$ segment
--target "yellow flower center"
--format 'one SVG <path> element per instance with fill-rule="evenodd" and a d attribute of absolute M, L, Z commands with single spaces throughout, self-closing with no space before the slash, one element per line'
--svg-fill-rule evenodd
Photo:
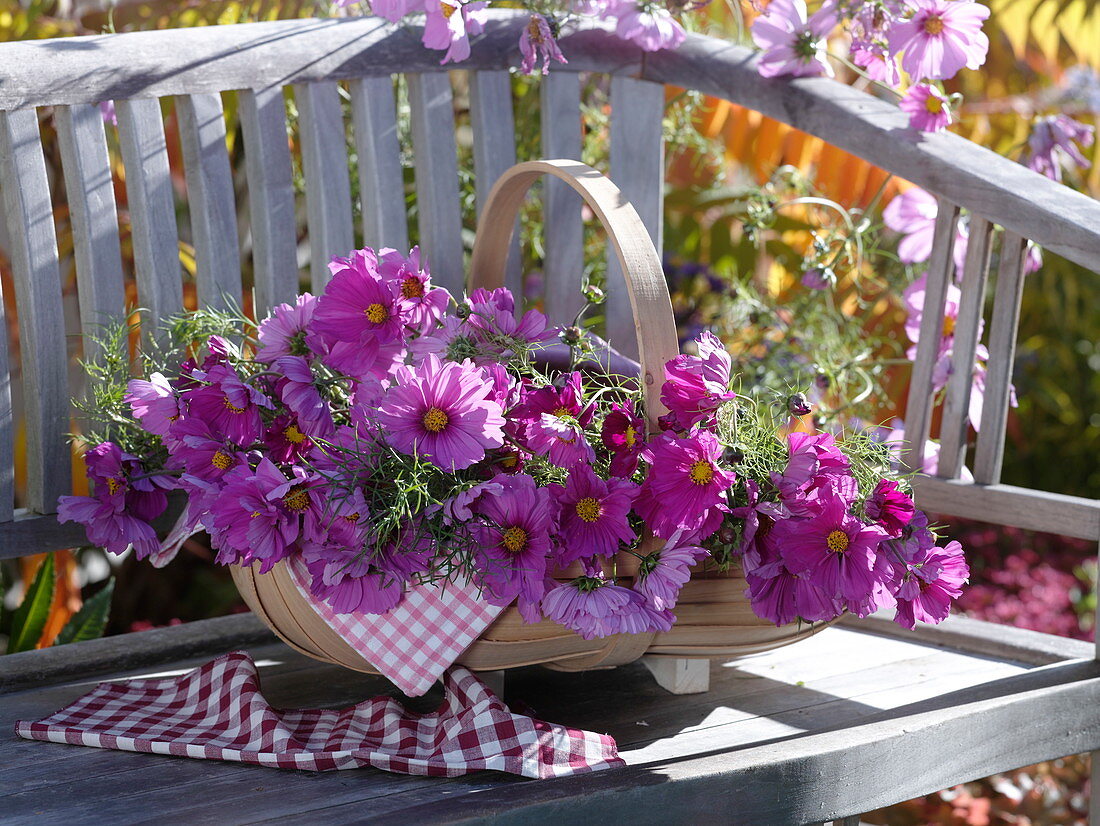
<path fill-rule="evenodd" d="M 419 279 L 412 277 L 408 277 L 402 282 L 400 290 L 403 297 L 407 299 L 423 297 L 424 293 L 423 286 Z"/>
<path fill-rule="evenodd" d="M 425 412 L 422 418 L 422 423 L 426 430 L 433 433 L 438 433 L 445 429 L 449 422 L 449 417 L 443 410 L 437 407 L 432 407 Z"/>
<path fill-rule="evenodd" d="M 250 514 L 250 518 L 255 518 L 261 515 L 261 513 L 259 510 L 255 510 Z"/>
<path fill-rule="evenodd" d="M 342 516 L 345 521 L 351 524 L 357 523 L 361 515 L 357 512 Z"/>
<path fill-rule="evenodd" d="M 940 16 L 932 15 L 925 19 L 923 27 L 925 32 L 930 35 L 937 35 L 942 33 L 945 27 L 944 21 Z"/>
<path fill-rule="evenodd" d="M 553 411 L 553 415 L 561 418 L 572 415 L 571 411 L 564 406 L 560 406 Z"/>
<path fill-rule="evenodd" d="M 849 543 L 849 537 L 844 531 L 838 530 L 834 530 L 826 537 L 826 543 L 830 551 L 836 553 L 841 553 L 847 550 Z"/>
<path fill-rule="evenodd" d="M 511 453 L 503 457 L 503 458 L 500 462 L 501 466 L 505 468 L 513 468 L 517 466 L 519 461 L 519 454 Z"/>
<path fill-rule="evenodd" d="M 108 491 L 110 495 L 113 495 L 125 486 L 123 482 L 112 477 L 107 479 Z"/>
<path fill-rule="evenodd" d="M 226 409 L 235 414 L 239 414 L 244 412 L 246 408 L 235 406 L 230 400 L 228 396 L 224 396 L 224 405 Z"/>
<path fill-rule="evenodd" d="M 632 426 L 628 426 L 624 434 L 624 440 L 627 447 L 633 447 L 636 443 L 636 429 Z"/>
<path fill-rule="evenodd" d="M 690 478 L 693 483 L 701 486 L 708 484 L 713 480 L 714 470 L 710 463 L 704 460 L 698 460 L 691 465 L 690 472 Z"/>
<path fill-rule="evenodd" d="M 292 444 L 301 444 L 306 440 L 306 436 L 300 430 L 297 426 L 292 424 L 285 429 L 283 433 L 284 437 Z"/>
<path fill-rule="evenodd" d="M 502 545 L 509 551 L 513 553 L 517 553 L 523 550 L 526 546 L 528 537 L 527 533 L 524 529 L 517 526 L 512 526 L 505 531 L 502 536 Z"/>
<path fill-rule="evenodd" d="M 452 15 L 456 12 L 458 7 L 450 5 L 446 3 L 441 3 L 440 5 L 441 11 L 445 19 L 449 20 Z"/>
<path fill-rule="evenodd" d="M 953 336 L 956 324 L 956 319 L 951 316 L 944 316 L 942 332 L 944 337 L 948 337 Z"/>
<path fill-rule="evenodd" d="M 934 95 L 929 95 L 925 102 L 926 111 L 932 114 L 938 114 L 942 113 L 944 108 L 942 99 Z"/>
<path fill-rule="evenodd" d="M 310 498 L 306 489 L 300 485 L 296 485 L 284 496 L 283 500 L 285 505 L 290 509 L 296 511 L 302 511 L 308 508 L 310 503 Z"/>
<path fill-rule="evenodd" d="M 589 523 L 597 521 L 602 514 L 602 508 L 599 502 L 594 498 L 590 497 L 586 497 L 581 499 L 576 503 L 575 508 L 577 515 L 584 521 Z"/>
<path fill-rule="evenodd" d="M 366 308 L 365 313 L 368 320 L 374 324 L 380 324 L 384 322 L 389 318 L 389 314 L 385 306 L 380 303 L 373 303 Z"/>
<path fill-rule="evenodd" d="M 219 449 L 212 456 L 210 461 L 213 466 L 221 470 L 226 470 L 232 466 L 234 462 L 232 456 Z"/>
<path fill-rule="evenodd" d="M 530 41 L 535 44 L 541 44 L 543 41 L 543 37 L 536 17 L 532 16 L 527 27 L 527 30 Z"/>

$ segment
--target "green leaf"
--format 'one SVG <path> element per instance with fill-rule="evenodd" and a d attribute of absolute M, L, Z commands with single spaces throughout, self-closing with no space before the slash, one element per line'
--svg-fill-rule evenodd
<path fill-rule="evenodd" d="M 13 614 L 11 635 L 9 639 L 7 651 L 9 654 L 33 649 L 41 636 L 47 622 L 53 597 L 55 582 L 55 571 L 53 554 L 49 554 L 39 568 L 33 581 L 22 602 Z"/>
<path fill-rule="evenodd" d="M 83 604 L 81 608 L 60 631 L 54 643 L 55 646 L 70 643 L 96 639 L 102 636 L 105 629 L 111 605 L 115 582 L 113 576 L 105 586 Z"/>

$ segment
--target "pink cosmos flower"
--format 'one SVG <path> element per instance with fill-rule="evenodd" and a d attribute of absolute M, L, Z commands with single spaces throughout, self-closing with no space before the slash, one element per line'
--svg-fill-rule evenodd
<path fill-rule="evenodd" d="M 557 328 L 549 325 L 545 315 L 536 310 L 528 310 L 518 321 L 515 317 L 514 297 L 508 289 L 500 288 L 494 290 L 476 289 L 467 300 L 467 324 L 481 345 L 491 352 L 496 352 L 500 361 L 506 361 L 514 355 L 513 343 L 529 345 L 538 344 L 551 340 L 557 336 Z"/>
<path fill-rule="evenodd" d="M 795 575 L 782 566 L 772 575 L 745 574 L 749 586 L 747 592 L 755 614 L 780 626 L 786 625 L 798 620 L 809 622 L 827 621 L 839 616 L 843 609 L 842 602 L 831 597 L 809 579 Z"/>
<path fill-rule="evenodd" d="M 930 257 L 933 245 L 935 221 L 938 213 L 938 204 L 934 196 L 919 187 L 911 187 L 893 198 L 883 210 L 883 218 L 886 226 L 904 236 L 898 246 L 898 256 L 903 263 L 917 263 L 925 261 Z"/>
<path fill-rule="evenodd" d="M 186 392 L 183 397 L 187 404 L 187 415 L 200 418 L 207 422 L 216 433 L 241 446 L 247 446 L 260 437 L 262 430 L 261 408 L 271 409 L 274 405 L 262 392 L 244 382 L 232 367 L 227 364 L 218 363 L 204 373 L 206 384 Z"/>
<path fill-rule="evenodd" d="M 551 59 L 564 63 L 568 63 L 558 46 L 554 33 L 546 17 L 540 14 L 532 14 L 520 37 L 519 46 L 522 57 L 521 72 L 532 75 L 541 55 L 542 62 L 541 71 L 543 75 L 548 74 Z"/>
<path fill-rule="evenodd" d="M 542 601 L 542 610 L 546 617 L 574 631 L 587 641 L 619 633 L 638 633 L 648 631 L 668 631 L 674 619 L 669 612 L 657 612 L 650 608 L 645 597 L 636 591 L 620 586 L 609 580 L 585 576 L 549 589 Z"/>
<path fill-rule="evenodd" d="M 890 423 L 890 429 L 881 440 L 889 446 L 894 457 L 895 467 L 900 469 L 901 463 L 901 454 L 906 440 L 905 433 L 905 424 L 901 419 L 895 418 Z M 926 440 L 922 465 L 920 472 L 933 476 L 937 475 L 940 444 L 936 440 Z M 966 481 L 973 481 L 973 476 L 969 469 L 963 466 L 960 478 Z"/>
<path fill-rule="evenodd" d="M 823 495 L 822 509 L 819 514 L 805 518 L 793 518 L 778 522 L 772 530 L 785 564 L 792 573 L 806 576 L 828 596 L 853 600 L 863 599 L 870 594 L 875 584 L 874 563 L 878 545 L 889 536 L 878 525 L 866 525 L 848 512 L 849 503 L 839 496 Z"/>
<path fill-rule="evenodd" d="M 864 69 L 869 78 L 895 88 L 900 83 L 900 76 L 895 57 L 883 46 L 872 44 L 861 46 L 853 44 L 851 55 L 852 63 Z"/>
<path fill-rule="evenodd" d="M 637 577 L 633 585 L 633 589 L 645 596 L 651 608 L 657 611 L 669 610 L 675 607 L 680 591 L 691 575 L 691 568 L 710 554 L 705 548 L 688 545 L 675 547 L 670 544 L 648 555 L 642 559 Z"/>
<path fill-rule="evenodd" d="M 872 495 L 865 503 L 865 513 L 871 519 L 876 521 L 892 536 L 900 535 L 905 526 L 911 523 L 915 510 L 912 499 L 900 490 L 897 481 L 883 479 L 877 485 Z"/>
<path fill-rule="evenodd" d="M 534 453 L 546 456 L 555 465 L 567 469 L 591 462 L 595 459 L 595 452 L 588 442 L 582 425 L 569 414 L 559 414 L 543 413 L 537 420 L 528 423 L 526 430 L 526 446 Z"/>
<path fill-rule="evenodd" d="M 275 461 L 281 464 L 290 464 L 313 451 L 314 442 L 303 430 L 298 419 L 290 415 L 284 413 L 277 416 L 264 431 L 263 439 L 268 455 Z"/>
<path fill-rule="evenodd" d="M 618 550 L 620 543 L 632 544 L 637 537 L 628 520 L 632 502 L 638 487 L 623 479 L 601 480 L 587 464 L 579 464 L 571 469 L 566 486 L 551 486 L 550 490 L 560 509 L 558 516 L 560 548 L 557 557 L 558 564 L 564 566 L 578 559 L 594 556 L 611 556 Z"/>
<path fill-rule="evenodd" d="M 632 476 L 637 468 L 641 455 L 646 446 L 645 438 L 646 428 L 644 420 L 635 412 L 633 400 L 628 400 L 622 404 L 613 403 L 602 425 L 601 437 L 604 445 L 612 454 L 610 469 L 611 475 L 624 478 Z"/>
<path fill-rule="evenodd" d="M 981 3 L 964 0 L 910 0 L 910 6 L 915 10 L 911 18 L 893 25 L 889 34 L 889 48 L 892 53 L 902 53 L 902 67 L 914 80 L 935 79 L 948 80 L 964 67 L 976 69 L 984 63 L 989 45 L 988 37 L 981 31 L 982 24 L 990 14 L 989 8 Z"/>
<path fill-rule="evenodd" d="M 953 118 L 948 97 L 935 85 L 927 83 L 912 85 L 899 103 L 899 108 L 909 115 L 909 123 L 912 128 L 924 132 L 940 132 L 953 122 Z M 961 4 L 977 5 L 967 0 L 956 0 Z"/>
<path fill-rule="evenodd" d="M 377 417 L 393 447 L 405 453 L 421 455 L 443 470 L 461 470 L 483 459 L 486 449 L 500 447 L 503 443 L 503 408 L 491 398 L 493 387 L 486 379 L 484 371 L 470 363 L 442 362 L 431 354 L 419 365 L 400 368 L 395 377 L 396 383 L 384 396 Z"/>
<path fill-rule="evenodd" d="M 969 568 L 965 560 L 961 545 L 953 540 L 943 548 L 933 548 L 921 562 L 912 566 L 897 594 L 897 612 L 894 621 L 910 630 L 914 629 L 917 621 L 937 624 L 947 618 L 952 602 L 961 595 L 961 586 L 969 579 Z"/>
<path fill-rule="evenodd" d="M 709 431 L 697 431 L 683 439 L 666 433 L 651 442 L 647 458 L 650 470 L 635 502 L 635 510 L 658 537 L 669 539 L 677 530 L 688 534 L 698 532 L 705 537 L 716 531 L 726 511 L 726 492 L 735 480 L 734 474 L 723 469 L 719 464 L 723 448 L 717 437 Z"/>
<path fill-rule="evenodd" d="M 331 410 L 327 401 L 321 396 L 315 383 L 315 377 L 306 359 L 299 356 L 282 356 L 275 360 L 274 369 L 283 375 L 277 385 L 279 395 L 284 404 L 296 417 L 298 426 L 302 432 L 312 437 L 325 438 L 331 435 L 335 428 Z"/>
<path fill-rule="evenodd" d="M 612 13 L 618 20 L 616 31 L 618 37 L 632 42 L 645 51 L 657 51 L 676 48 L 685 40 L 686 34 L 683 28 L 666 9 L 654 4 L 641 5 L 633 0 L 619 0 Z"/>
<path fill-rule="evenodd" d="M 855 497 L 856 487 L 850 475 L 850 465 L 847 458 L 836 445 L 835 439 L 831 433 L 808 434 L 800 431 L 789 433 L 787 438 L 789 454 L 788 462 L 782 474 L 772 473 L 771 478 L 780 495 L 781 501 L 787 512 L 796 516 L 807 516 L 820 510 L 819 491 L 825 486 L 831 486 L 850 502 Z"/>
<path fill-rule="evenodd" d="M 753 573 L 762 579 L 776 575 L 783 566 L 772 536 L 772 528 L 776 522 L 792 516 L 782 504 L 763 500 L 759 495 L 760 489 L 753 479 L 744 479 L 748 502 L 746 506 L 734 508 L 730 513 L 744 519 L 744 524 L 740 549 L 742 570 L 747 574 Z"/>
<path fill-rule="evenodd" d="M 307 341 L 308 331 L 318 302 L 317 298 L 307 292 L 299 295 L 293 305 L 285 303 L 279 305 L 272 310 L 270 315 L 259 324 L 257 335 L 259 345 L 254 356 L 258 361 L 269 363 L 280 357 L 293 356 L 309 356 L 314 353 L 310 345 L 315 341 L 316 337 Z"/>
<path fill-rule="evenodd" d="M 311 575 L 310 590 L 313 595 L 329 604 L 337 614 L 383 614 L 399 604 L 403 596 L 402 582 L 375 569 L 349 552 L 344 552 L 344 559 L 334 558 L 330 559 L 305 557 L 307 568 Z"/>
<path fill-rule="evenodd" d="M 828 64 L 825 39 L 837 25 L 838 16 L 835 4 L 827 0 L 820 9 L 807 19 L 807 9 L 804 0 L 771 0 L 764 13 L 755 20 L 751 29 L 753 40 L 764 52 L 758 64 L 758 71 L 762 77 L 833 75 L 832 67 Z"/>
<path fill-rule="evenodd" d="M 704 332 L 696 340 L 698 355 L 679 355 L 664 366 L 665 381 L 661 391 L 661 400 L 669 408 L 681 430 L 686 430 L 699 423 L 708 426 L 716 423 L 716 412 L 722 404 L 735 398 L 736 394 L 729 389 L 732 360 L 721 341 L 713 333 Z"/>
<path fill-rule="evenodd" d="M 170 425 L 180 416 L 180 406 L 176 392 L 167 378 L 159 372 L 151 373 L 148 381 L 137 379 L 129 381 L 124 399 L 129 405 L 134 416 L 146 431 L 161 436 L 168 436 Z"/>
<path fill-rule="evenodd" d="M 480 34 L 483 29 L 486 18 L 485 11 L 487 3 L 482 0 L 467 3 L 460 0 L 428 0 L 426 7 L 427 16 L 425 22 L 422 40 L 424 47 L 447 51 L 440 63 L 452 62 L 460 62 L 468 58 L 470 54 L 469 36 Z"/>
<path fill-rule="evenodd" d="M 414 247 L 407 258 L 394 250 L 382 250 L 379 255 L 378 264 L 379 274 L 391 287 L 398 296 L 398 307 L 407 324 L 416 332 L 423 333 L 435 327 L 442 318 L 448 306 L 450 295 L 445 289 L 433 287 L 428 272 L 422 268 L 419 247 Z"/>
<path fill-rule="evenodd" d="M 371 0 L 371 12 L 393 22 L 397 22 L 403 17 L 408 14 L 422 9 L 423 3 L 416 0 Z"/>
<path fill-rule="evenodd" d="M 1033 125 L 1028 141 L 1028 167 L 1056 181 L 1061 181 L 1063 163 L 1067 159 L 1081 169 L 1088 169 L 1091 165 L 1077 146 L 1088 147 L 1093 143 L 1095 128 L 1062 114 L 1037 118 Z"/>
<path fill-rule="evenodd" d="M 247 458 L 240 446 L 215 433 L 207 422 L 197 417 L 186 417 L 173 424 L 171 433 L 176 445 L 172 452 L 173 460 L 181 465 L 187 474 L 208 482 L 218 482 L 233 468 L 248 465 Z"/>

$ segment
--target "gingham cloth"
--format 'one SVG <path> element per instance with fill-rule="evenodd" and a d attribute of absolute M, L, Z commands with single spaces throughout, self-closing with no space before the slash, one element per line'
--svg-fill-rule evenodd
<path fill-rule="evenodd" d="M 292 579 L 318 615 L 344 639 L 353 649 L 409 696 L 419 696 L 425 693 L 504 609 L 485 602 L 476 587 L 468 582 L 444 581 L 410 587 L 397 606 L 383 614 L 336 614 L 326 602 L 312 596 L 309 589 L 310 574 L 300 559 L 292 558 L 288 563 Z"/>
<path fill-rule="evenodd" d="M 435 776 L 456 776 L 487 768 L 534 778 L 551 778 L 623 765 L 612 737 L 558 726 L 513 713 L 467 669 L 455 666 L 444 677 L 445 701 L 437 712 L 423 715 L 410 712 L 393 699 L 382 695 L 343 710 L 276 710 L 262 697 L 255 663 L 246 652 L 233 652 L 179 677 L 105 682 L 69 706 L 42 720 L 17 722 L 16 733 L 23 738 L 130 751 L 242 762 L 272 767 L 318 771 L 372 766 L 391 772 Z"/>

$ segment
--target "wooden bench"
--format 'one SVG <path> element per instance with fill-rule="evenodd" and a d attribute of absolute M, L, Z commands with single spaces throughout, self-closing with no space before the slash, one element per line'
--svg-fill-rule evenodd
<path fill-rule="evenodd" d="M 525 668 L 510 677 L 506 697 L 550 720 L 612 733 L 630 765 L 625 769 L 542 784 L 486 773 L 452 781 L 392 776 L 369 770 L 315 775 L 19 741 L 10 732 L 15 719 L 45 716 L 104 677 L 176 672 L 239 646 L 255 653 L 270 701 L 285 705 L 342 705 L 388 689 L 385 682 L 308 661 L 275 641 L 256 619 L 245 615 L 0 658 L 0 815 L 5 823 L 71 820 L 250 822 L 295 816 L 308 821 L 539 823 L 582 814 L 585 822 L 799 824 L 829 820 L 854 824 L 860 812 L 1039 760 L 1100 749 L 1100 669 L 1091 645 L 960 619 L 910 634 L 885 621 L 843 622 L 796 646 L 713 667 L 709 693 L 674 698 L 653 685 L 640 664 L 580 675 Z M 412 31 L 365 19 L 294 21 L 0 45 L 0 178 L 20 320 L 21 394 L 13 402 L 26 425 L 28 485 L 21 509 L 14 510 L 14 440 L 6 326 L 0 317 L 0 559 L 82 544 L 82 532 L 52 516 L 57 496 L 70 491 L 70 382 L 53 201 L 63 182 L 73 230 L 80 322 L 84 330 L 124 310 L 124 280 L 115 202 L 99 100 L 115 100 L 131 221 L 138 303 L 160 318 L 183 307 L 178 248 L 182 224 L 194 245 L 198 299 L 211 305 L 242 292 L 236 196 L 226 150 L 224 103 L 234 101 L 242 124 L 256 313 L 293 297 L 299 286 L 294 187 L 283 89 L 293 89 L 304 182 L 311 286 L 323 286 L 328 258 L 360 244 L 408 246 L 392 75 L 403 74 L 407 85 L 421 242 L 438 282 L 460 290 L 463 261 L 452 81 Z M 999 484 L 1026 239 L 1092 269 L 1100 262 L 1100 204 L 953 135 L 914 135 L 895 107 L 831 80 L 762 80 L 745 48 L 694 35 L 676 52 L 645 55 L 595 29 L 581 29 L 564 44 L 570 61 L 541 82 L 543 156 L 580 157 L 580 71 L 610 74 L 610 174 L 636 206 L 659 245 L 664 85 L 690 88 L 756 109 L 914 181 L 941 199 L 926 307 L 941 306 L 951 271 L 954 220 L 960 207 L 970 212 L 970 241 L 955 341 L 955 374 L 947 390 L 939 477 L 918 479 L 918 502 L 930 511 L 1099 540 L 1100 503 Z M 466 64 L 477 200 L 516 156 L 509 73 L 525 17 L 496 11 Z M 571 318 L 579 300 L 583 221 L 578 203 L 560 187 L 545 187 L 546 305 L 556 319 Z M 965 416 L 992 246 L 999 237 L 1001 249 L 989 333 L 990 360 L 985 410 L 972 464 L 975 482 L 960 480 L 968 443 Z M 927 434 L 932 413 L 931 372 L 943 313 L 926 310 L 907 415 L 910 436 Z M 189 198 L 177 205 L 170 179 L 161 98 L 174 100 Z M 629 350 L 633 322 L 612 270 L 607 324 L 613 341 Z M 65 180 L 48 179 L 38 118 L 43 107 L 52 107 Z M 354 227 L 342 95 L 349 99 L 363 225 Z"/>

